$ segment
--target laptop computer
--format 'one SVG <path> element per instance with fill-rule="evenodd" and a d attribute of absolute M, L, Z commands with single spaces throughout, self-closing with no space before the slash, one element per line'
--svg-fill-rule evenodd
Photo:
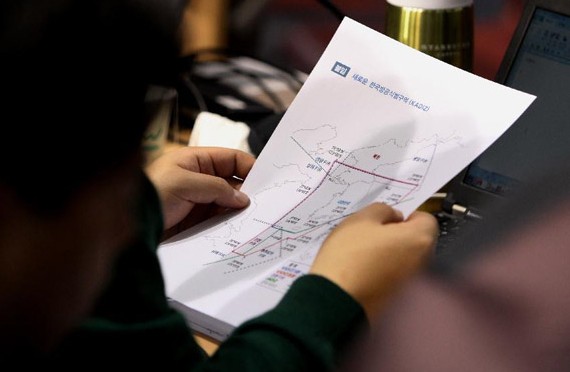
<path fill-rule="evenodd" d="M 521 185 L 539 177 L 553 168 L 570 161 L 570 0 L 529 0 L 526 4 L 519 22 L 498 70 L 496 81 L 504 85 L 538 96 L 525 113 L 493 144 L 453 179 L 447 184 L 447 193 L 442 203 L 442 209 L 437 215 L 440 225 L 440 237 L 436 253 L 445 254 L 450 243 L 465 226 L 485 218 L 485 209 L 505 199 Z"/>

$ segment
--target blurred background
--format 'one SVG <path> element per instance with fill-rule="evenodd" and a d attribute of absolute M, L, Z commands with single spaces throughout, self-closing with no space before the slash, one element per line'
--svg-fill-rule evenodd
<path fill-rule="evenodd" d="M 279 66 L 287 70 L 294 69 L 307 73 L 313 68 L 337 28 L 339 21 L 329 10 L 318 1 L 312 0 L 192 0 L 188 10 L 187 35 L 187 52 L 206 47 L 226 47 L 239 54 L 248 55 Z M 474 73 L 485 78 L 493 79 L 523 8 L 524 0 L 474 0 L 475 19 L 474 34 Z M 376 30 L 384 33 L 386 4 L 385 0 L 335 0 L 334 4 L 347 16 Z"/>
<path fill-rule="evenodd" d="M 322 1 L 312 0 L 189 0 L 182 24 L 184 74 L 176 89 L 178 95 L 173 116 L 177 120 L 170 124 L 169 139 L 186 145 L 192 139 L 194 145 L 223 146 L 240 141 L 239 147 L 257 155 L 261 150 L 328 44 L 339 25 L 340 19 Z M 474 24 L 473 73 L 493 81 L 523 9 L 524 0 L 473 0 Z M 343 14 L 381 33 L 385 33 L 387 5 L 385 0 L 333 0 L 334 5 Z M 215 117 L 204 113 L 214 113 L 221 117 Z M 246 129 L 239 129 L 237 122 Z"/>

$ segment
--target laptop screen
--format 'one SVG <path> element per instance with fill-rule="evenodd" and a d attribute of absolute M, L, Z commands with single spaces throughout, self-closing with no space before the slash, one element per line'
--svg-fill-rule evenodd
<path fill-rule="evenodd" d="M 525 183 L 528 179 L 570 160 L 570 17 L 537 7 L 531 18 L 515 57 L 507 74 L 499 82 L 511 87 L 537 96 L 536 100 L 511 128 L 468 167 L 463 180 L 466 185 L 503 196 L 520 183 Z"/>

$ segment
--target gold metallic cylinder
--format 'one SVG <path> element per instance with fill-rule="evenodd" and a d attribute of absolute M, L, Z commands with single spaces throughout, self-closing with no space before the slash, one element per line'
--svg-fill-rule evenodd
<path fill-rule="evenodd" d="M 471 72 L 473 65 L 473 4 L 468 2 L 463 6 L 447 8 L 423 8 L 411 6 L 394 5 L 406 2 L 388 0 L 386 16 L 386 35 L 407 45 L 450 64 Z"/>

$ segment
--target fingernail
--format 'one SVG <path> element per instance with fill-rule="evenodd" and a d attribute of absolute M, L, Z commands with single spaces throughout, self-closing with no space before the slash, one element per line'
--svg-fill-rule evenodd
<path fill-rule="evenodd" d="M 235 199 L 239 201 L 240 203 L 245 205 L 249 203 L 249 197 L 244 193 L 238 190 L 234 189 L 234 195 Z"/>

